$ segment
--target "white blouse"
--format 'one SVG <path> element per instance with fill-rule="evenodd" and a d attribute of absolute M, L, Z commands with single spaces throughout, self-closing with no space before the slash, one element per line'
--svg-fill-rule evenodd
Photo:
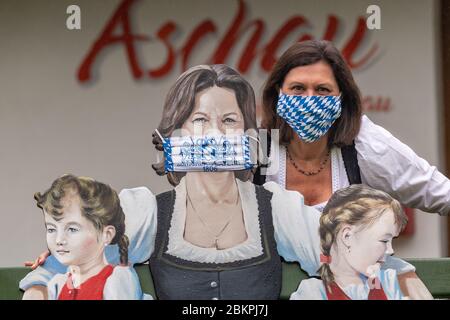
<path fill-rule="evenodd" d="M 332 181 L 332 193 L 333 193 L 342 188 L 349 186 L 349 182 L 346 171 L 345 166 L 340 148 L 333 147 L 330 152 L 331 165 Z M 286 147 L 280 144 L 278 155 L 279 170 L 276 174 L 268 175 L 266 181 L 273 181 L 280 185 L 282 188 L 286 189 Z M 312 206 L 318 211 L 322 212 L 327 202 L 327 201 L 320 203 Z M 271 161 L 274 160 L 271 154 Z M 277 155 L 275 153 L 274 157 Z"/>
<path fill-rule="evenodd" d="M 291 300 L 328 300 L 326 290 L 322 280 L 314 278 L 302 280 L 296 292 L 292 293 L 290 297 Z M 388 300 L 400 300 L 405 299 L 400 289 L 396 271 L 392 269 L 387 269 L 385 270 L 381 269 L 378 276 L 382 288 Z M 352 300 L 368 300 L 370 290 L 370 286 L 366 277 L 362 277 L 363 283 L 361 284 L 352 284 L 342 288 L 345 294 Z"/>
<path fill-rule="evenodd" d="M 261 240 L 261 234 L 259 218 L 259 214 L 252 214 L 258 211 L 255 189 L 251 184 L 236 179 L 241 201 L 245 228 L 248 236 L 246 241 L 231 248 L 220 250 L 213 248 L 203 248 L 192 244 L 184 239 L 184 232 L 186 216 L 186 186 L 185 179 L 182 179 L 179 185 L 175 188 L 176 196 L 169 234 L 168 248 L 167 253 L 173 256 L 189 261 L 211 263 L 225 263 L 248 259 L 262 255 L 263 251 Z"/>
<path fill-rule="evenodd" d="M 406 206 L 419 209 L 428 212 L 434 212 L 444 215 L 450 214 L 450 180 L 425 160 L 421 158 L 410 148 L 397 139 L 385 129 L 373 123 L 365 114 L 362 118 L 360 131 L 355 140 L 355 144 L 362 183 L 374 188 L 387 192 Z M 349 185 L 342 156 L 339 148 L 333 148 L 331 152 L 332 174 L 332 184 L 333 192 Z M 267 176 L 267 181 L 274 181 L 284 187 L 286 186 L 286 153 L 284 145 L 277 148 L 271 148 L 276 152 L 271 152 L 270 159 L 272 164 L 275 160 L 278 165 L 278 170 Z M 318 210 L 322 211 L 326 203 L 315 205 Z"/>

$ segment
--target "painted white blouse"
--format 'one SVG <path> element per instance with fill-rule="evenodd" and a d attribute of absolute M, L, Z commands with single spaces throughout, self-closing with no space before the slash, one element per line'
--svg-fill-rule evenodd
<path fill-rule="evenodd" d="M 273 193 L 271 200 L 273 223 L 278 252 L 286 261 L 295 261 L 299 263 L 302 269 L 312 276 L 316 274 L 319 267 L 320 243 L 318 231 L 319 225 L 320 212 L 312 207 L 304 205 L 303 196 L 295 191 L 287 191 L 274 182 L 267 182 L 263 187 Z M 244 242 L 234 247 L 223 250 L 217 250 L 213 248 L 200 248 L 184 240 L 183 235 L 186 210 L 186 192 L 185 181 L 183 178 L 176 188 L 176 200 L 169 233 L 168 253 L 177 257 L 190 261 L 220 263 L 247 259 L 258 256 L 262 253 L 260 228 L 255 187 L 251 182 L 243 182 L 236 179 L 240 196 L 248 239 Z M 153 252 L 157 227 L 157 205 L 156 198 L 146 186 L 132 189 L 124 189 L 119 194 L 121 205 L 126 217 L 126 233 L 130 240 L 129 253 L 129 262 L 134 263 L 141 263 L 147 261 Z M 56 272 L 64 273 L 66 269 L 51 255 L 43 266 L 29 273 L 20 283 L 20 288 L 24 289 L 37 284 L 46 285 Z M 384 265 L 385 268 L 393 268 L 402 273 L 416 270 L 413 266 L 397 258 L 389 257 Z M 109 245 L 105 252 L 109 264 L 119 264 L 119 254 L 117 245 Z"/>
<path fill-rule="evenodd" d="M 290 297 L 291 300 L 328 300 L 326 290 L 322 280 L 314 278 L 302 280 L 296 292 L 292 293 Z M 378 275 L 378 278 L 385 294 L 388 300 L 400 300 L 405 299 L 400 289 L 396 271 L 392 269 L 381 269 Z M 370 286 L 367 278 L 362 276 L 363 284 L 352 284 L 342 288 L 345 294 L 352 300 L 367 300 L 370 292 Z"/>
<path fill-rule="evenodd" d="M 116 266 L 111 274 L 106 280 L 103 292 L 103 300 L 139 300 L 143 298 L 148 299 L 152 299 L 151 295 L 146 295 L 143 297 L 138 277 L 129 267 L 120 266 Z M 67 281 L 69 273 L 57 274 L 48 282 L 47 288 L 49 300 L 57 300 L 61 292 Z"/>

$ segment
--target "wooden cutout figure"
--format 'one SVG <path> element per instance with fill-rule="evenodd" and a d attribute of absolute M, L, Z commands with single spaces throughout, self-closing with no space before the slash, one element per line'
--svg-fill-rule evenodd
<path fill-rule="evenodd" d="M 180 75 L 168 92 L 163 109 L 161 122 L 153 135 L 153 143 L 156 149 L 164 152 L 164 159 L 152 166 L 158 175 L 165 176 L 175 188 L 155 196 L 146 186 L 122 190 L 119 195 L 121 206 L 127 219 L 127 235 L 130 239 L 129 254 L 131 263 L 140 263 L 148 261 L 158 299 L 190 299 L 199 300 L 222 299 L 278 299 L 281 291 L 281 256 L 287 261 L 295 261 L 311 276 L 315 276 L 320 266 L 319 211 L 306 205 L 303 195 L 295 191 L 289 191 L 272 181 L 257 186 L 251 182 L 258 152 L 255 99 L 254 92 L 249 83 L 233 69 L 225 65 L 200 65 L 189 69 Z M 48 279 L 49 274 L 54 275 L 56 262 L 52 254 L 47 260 L 44 268 L 33 270 L 20 284 L 20 288 L 27 291 L 25 297 Z M 399 259 L 387 257 L 398 272 L 414 271 L 413 266 Z M 111 262 L 118 259 L 119 251 L 111 245 L 105 249 L 107 259 Z"/>

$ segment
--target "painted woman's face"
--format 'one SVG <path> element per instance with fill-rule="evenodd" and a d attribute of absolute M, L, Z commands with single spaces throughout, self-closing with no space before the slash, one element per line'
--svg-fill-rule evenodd
<path fill-rule="evenodd" d="M 103 254 L 105 246 L 102 240 L 102 234 L 94 226 L 94 224 L 82 215 L 80 207 L 80 200 L 78 196 L 72 196 L 63 199 L 63 213 L 60 219 L 56 219 L 44 211 L 46 228 L 47 228 L 47 244 L 50 251 L 62 264 L 69 266 L 79 266 L 99 258 Z"/>
<path fill-rule="evenodd" d="M 393 254 L 392 242 L 393 238 L 398 236 L 399 231 L 395 219 L 393 211 L 389 208 L 380 218 L 367 228 L 361 229 L 358 227 L 354 228 L 354 231 L 350 233 L 347 243 L 349 250 L 344 250 L 348 264 L 357 271 L 368 276 L 370 275 L 368 271 L 369 267 L 373 268 L 375 265 L 375 269 L 385 262 L 386 256 Z"/>
<path fill-rule="evenodd" d="M 201 91 L 195 96 L 195 105 L 191 114 L 182 127 L 190 135 L 200 136 L 209 135 L 240 134 L 244 134 L 244 118 L 237 102 L 236 96 L 233 90 L 214 86 Z"/>
<path fill-rule="evenodd" d="M 340 94 L 339 88 L 331 68 L 325 61 L 320 61 L 310 65 L 296 67 L 290 70 L 285 77 L 281 90 L 284 94 L 304 96 L 336 96 Z"/>

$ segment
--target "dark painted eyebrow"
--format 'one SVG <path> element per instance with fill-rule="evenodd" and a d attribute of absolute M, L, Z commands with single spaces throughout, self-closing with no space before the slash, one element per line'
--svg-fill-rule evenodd
<path fill-rule="evenodd" d="M 208 116 L 206 113 L 199 111 L 196 112 L 195 111 L 193 115 L 198 114 L 205 115 L 203 116 Z"/>
<path fill-rule="evenodd" d="M 231 112 L 224 114 L 223 117 L 230 115 L 239 115 L 235 112 Z"/>
<path fill-rule="evenodd" d="M 74 221 L 70 221 L 65 224 L 67 225 L 75 225 L 79 227 L 81 227 L 81 225 L 77 222 Z"/>

